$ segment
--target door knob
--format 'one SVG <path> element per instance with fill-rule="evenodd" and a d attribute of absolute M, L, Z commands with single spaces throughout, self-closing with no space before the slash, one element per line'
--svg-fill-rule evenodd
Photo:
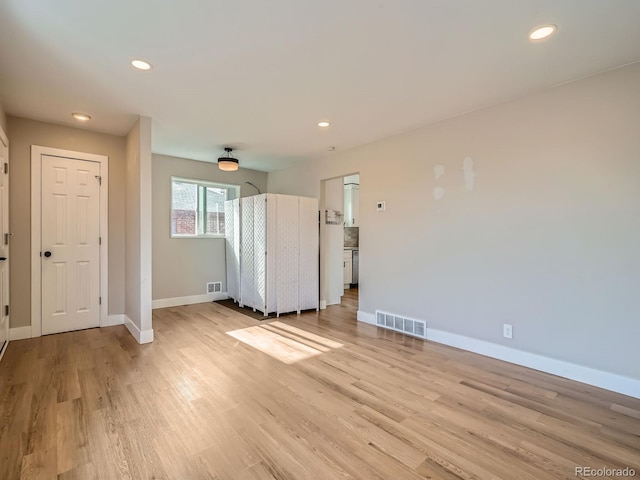
<path fill-rule="evenodd" d="M 4 261 L 7 260 L 7 257 L 0 257 L 0 261 Z"/>
<path fill-rule="evenodd" d="M 48 258 L 49 257 L 51 257 L 52 253 L 49 251 L 45 251 L 44 254 L 44 256 Z"/>

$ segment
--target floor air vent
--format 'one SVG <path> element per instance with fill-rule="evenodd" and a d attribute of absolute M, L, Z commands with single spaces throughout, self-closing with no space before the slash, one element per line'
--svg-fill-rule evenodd
<path fill-rule="evenodd" d="M 218 293 L 222 292 L 222 282 L 210 282 L 206 284 L 207 288 L 207 292 L 208 294 L 213 293 Z"/>
<path fill-rule="evenodd" d="M 422 338 L 426 338 L 426 330 L 427 326 L 425 321 L 408 318 L 379 311 L 376 311 L 376 325 L 380 327 L 386 328 L 406 334 Z"/>

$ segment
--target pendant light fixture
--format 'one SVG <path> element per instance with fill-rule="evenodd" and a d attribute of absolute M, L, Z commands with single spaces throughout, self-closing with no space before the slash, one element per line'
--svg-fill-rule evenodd
<path fill-rule="evenodd" d="M 225 147 L 226 156 L 218 157 L 218 166 L 220 170 L 227 171 L 237 171 L 239 167 L 239 163 L 237 159 L 232 157 L 232 153 L 233 149 L 228 147 Z"/>

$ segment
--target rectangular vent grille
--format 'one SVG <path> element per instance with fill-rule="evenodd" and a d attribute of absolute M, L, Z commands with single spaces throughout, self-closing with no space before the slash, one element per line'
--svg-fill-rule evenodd
<path fill-rule="evenodd" d="M 380 311 L 376 311 L 376 325 L 380 327 L 385 328 L 409 335 L 410 335 L 422 338 L 426 338 L 426 332 L 427 326 L 425 321 L 408 318 Z"/>
<path fill-rule="evenodd" d="M 214 293 L 218 293 L 222 292 L 222 282 L 210 282 L 206 284 L 207 288 L 207 293 L 209 294 Z"/>

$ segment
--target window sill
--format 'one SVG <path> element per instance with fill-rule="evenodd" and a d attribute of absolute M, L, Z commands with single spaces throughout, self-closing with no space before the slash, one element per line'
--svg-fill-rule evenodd
<path fill-rule="evenodd" d="M 170 238 L 173 239 L 224 239 L 226 235 L 171 235 Z"/>

